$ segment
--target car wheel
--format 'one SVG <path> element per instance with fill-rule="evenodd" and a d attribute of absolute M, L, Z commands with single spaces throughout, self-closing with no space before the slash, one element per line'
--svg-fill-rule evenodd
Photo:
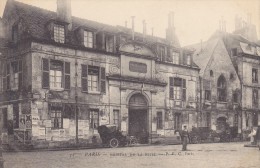
<path fill-rule="evenodd" d="M 112 148 L 117 148 L 119 144 L 119 142 L 116 138 L 112 138 L 109 143 L 109 146 Z"/>

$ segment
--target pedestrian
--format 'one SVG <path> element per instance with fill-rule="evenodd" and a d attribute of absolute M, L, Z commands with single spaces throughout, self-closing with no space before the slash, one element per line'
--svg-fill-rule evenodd
<path fill-rule="evenodd" d="M 185 151 L 187 150 L 187 146 L 189 139 L 189 135 L 186 124 L 183 128 L 183 130 L 181 132 L 182 148 L 182 150 Z"/>
<path fill-rule="evenodd" d="M 255 140 L 256 136 L 255 138 L 256 134 L 256 131 L 253 126 L 251 129 L 251 132 L 248 136 L 250 137 L 250 141 L 251 145 L 255 145 L 256 140 L 255 142 Z"/>

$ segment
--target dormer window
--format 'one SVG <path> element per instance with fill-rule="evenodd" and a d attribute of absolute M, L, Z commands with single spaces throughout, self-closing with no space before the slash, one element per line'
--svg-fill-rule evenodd
<path fill-rule="evenodd" d="M 113 52 L 114 50 L 114 36 L 110 35 L 106 35 L 105 42 L 106 51 L 109 52 Z"/>
<path fill-rule="evenodd" d="M 237 48 L 232 48 L 231 51 L 231 55 L 233 56 L 237 56 Z"/>
<path fill-rule="evenodd" d="M 177 52 L 172 51 L 174 52 L 172 52 L 173 62 L 175 64 L 179 64 L 179 60 L 180 54 Z"/>
<path fill-rule="evenodd" d="M 84 31 L 84 46 L 89 48 L 93 48 L 93 32 L 88 31 Z"/>
<path fill-rule="evenodd" d="M 191 56 L 189 55 L 187 55 L 187 65 L 191 65 Z"/>
<path fill-rule="evenodd" d="M 55 24 L 54 27 L 54 41 L 60 43 L 64 43 L 65 41 L 65 29 L 63 25 L 59 25 Z"/>
<path fill-rule="evenodd" d="M 165 61 L 166 54 L 165 47 L 164 46 L 160 46 L 159 49 L 159 56 L 161 61 Z"/>

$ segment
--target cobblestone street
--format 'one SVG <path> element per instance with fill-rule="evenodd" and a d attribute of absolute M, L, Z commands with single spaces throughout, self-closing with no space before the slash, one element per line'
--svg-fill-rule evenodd
<path fill-rule="evenodd" d="M 185 152 L 180 150 L 181 145 L 157 146 L 128 147 L 112 149 L 110 148 L 98 149 L 76 150 L 62 151 L 51 151 L 29 152 L 7 153 L 3 154 L 5 162 L 5 168 L 47 168 L 45 167 L 54 168 L 72 168 L 97 167 L 108 168 L 112 167 L 127 168 L 153 167 L 156 168 L 160 167 L 201 168 L 258 168 L 260 164 L 260 151 L 256 148 L 249 148 L 243 147 L 244 143 L 218 143 L 214 144 L 193 144 L 188 146 L 189 150 Z"/>

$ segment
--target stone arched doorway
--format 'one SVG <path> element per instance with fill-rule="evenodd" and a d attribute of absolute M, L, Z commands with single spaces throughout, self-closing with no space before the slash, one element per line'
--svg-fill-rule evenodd
<path fill-rule="evenodd" d="M 136 93 L 138 94 L 134 94 L 129 100 L 129 110 L 128 108 L 129 114 L 129 127 L 128 134 L 132 136 L 136 136 L 140 141 L 142 143 L 147 143 L 148 141 L 148 106 L 147 99 L 140 93 Z"/>

